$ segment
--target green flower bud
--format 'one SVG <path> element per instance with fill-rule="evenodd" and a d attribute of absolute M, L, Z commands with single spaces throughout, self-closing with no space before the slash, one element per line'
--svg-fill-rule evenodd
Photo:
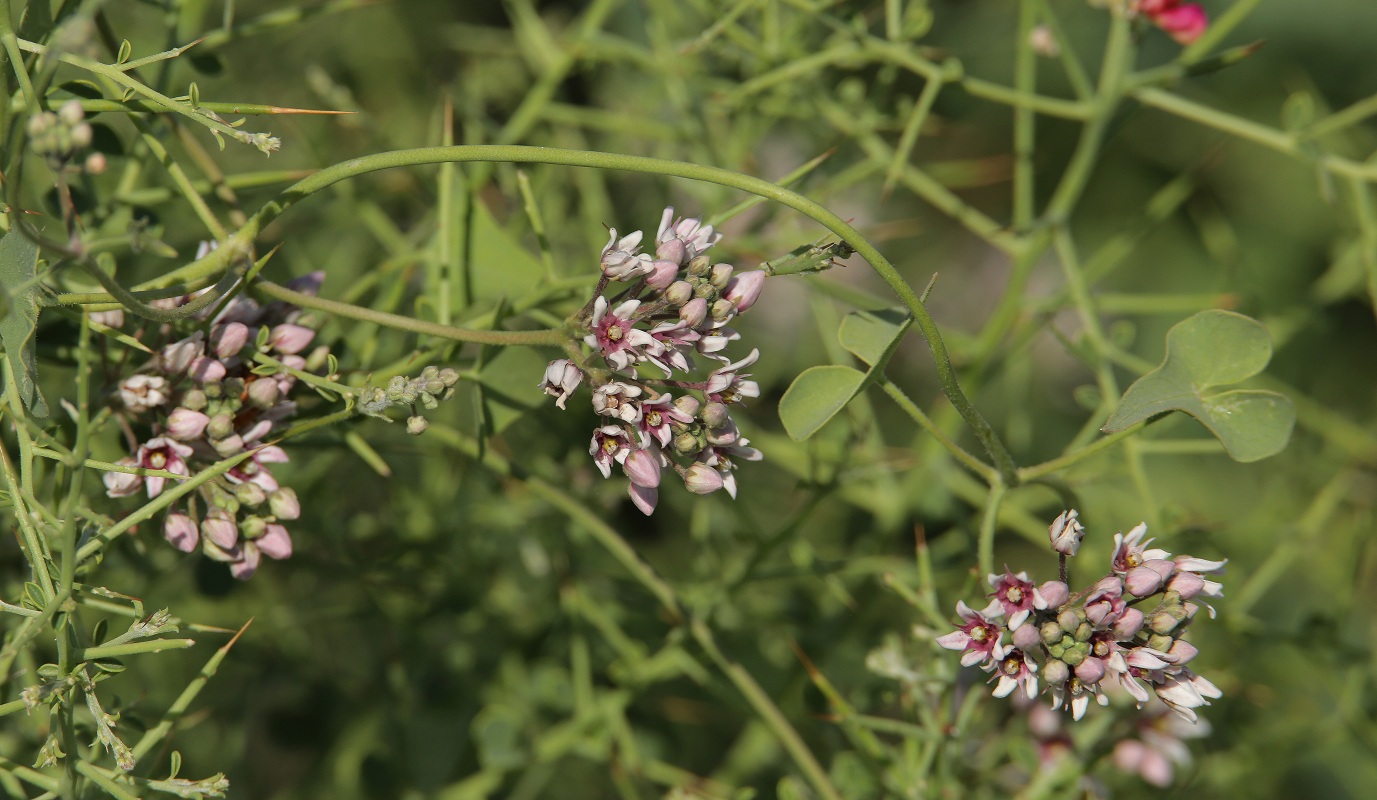
<path fill-rule="evenodd" d="M 704 278 L 708 277 L 711 271 L 711 266 L 710 259 L 705 255 L 699 255 L 690 261 L 687 270 L 689 276 L 700 278 Z"/>
<path fill-rule="evenodd" d="M 246 482 L 237 485 L 235 488 L 235 496 L 242 505 L 253 507 L 257 507 L 266 501 L 267 497 L 266 492 L 258 485 L 250 482 Z"/>
<path fill-rule="evenodd" d="M 428 421 L 424 416 L 418 415 L 408 417 L 406 425 L 407 433 L 413 435 L 419 435 L 425 432 L 428 427 Z"/>

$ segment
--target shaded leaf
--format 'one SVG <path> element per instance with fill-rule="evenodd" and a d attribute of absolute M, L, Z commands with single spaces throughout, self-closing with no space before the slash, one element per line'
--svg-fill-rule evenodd
<path fill-rule="evenodd" d="M 39 252 L 36 244 L 17 232 L 11 231 L 0 238 L 0 286 L 4 287 L 8 309 L 0 320 L 0 338 L 18 386 L 20 397 L 27 409 L 36 417 L 45 418 L 49 415 L 48 408 L 38 388 L 35 354 L 35 335 L 39 313 L 37 300 L 40 286 L 36 278 L 36 270 Z"/>
<path fill-rule="evenodd" d="M 1215 393 L 1208 392 L 1212 387 L 1236 383 L 1259 373 L 1270 360 L 1272 349 L 1269 335 L 1260 323 L 1239 313 L 1217 310 L 1200 312 L 1174 326 L 1167 334 L 1167 352 L 1163 363 L 1131 385 L 1102 429 L 1105 433 L 1121 430 L 1150 417 L 1173 410 L 1185 411 L 1206 426 L 1222 443 L 1231 457 L 1240 462 L 1256 461 L 1278 453 L 1286 446 L 1296 417 L 1291 400 L 1277 393 L 1259 390 L 1237 390 Z"/>
<path fill-rule="evenodd" d="M 791 439 L 802 440 L 814 434 L 852 399 L 862 389 L 867 375 L 851 367 L 839 365 L 825 365 L 810 368 L 799 374 L 779 402 L 779 417 Z"/>

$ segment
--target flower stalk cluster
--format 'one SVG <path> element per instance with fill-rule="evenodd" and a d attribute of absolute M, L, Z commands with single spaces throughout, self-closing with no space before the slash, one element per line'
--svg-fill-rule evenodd
<path fill-rule="evenodd" d="M 569 396 L 586 380 L 593 386 L 592 406 L 601 419 L 588 449 L 604 478 L 618 465 L 630 480 L 628 491 L 633 503 L 647 516 L 654 511 L 664 470 L 673 470 L 691 493 L 708 494 L 721 489 L 736 497 L 736 462 L 759 460 L 762 456 L 740 433 L 731 416 L 731 406 L 759 395 L 759 387 L 745 370 L 760 357 L 757 349 L 734 362 L 725 349 L 741 335 L 727 325 L 755 305 L 767 274 L 761 270 L 737 272 L 731 264 L 713 263 L 706 253 L 722 236 L 696 218 L 676 219 L 672 208 L 664 209 L 651 253 L 641 252 L 642 231 L 619 237 L 614 228 L 600 256 L 601 277 L 593 300 L 570 322 L 578 337 L 568 345 L 572 357 L 550 362 L 540 386 L 563 409 Z M 696 368 L 696 356 L 718 365 L 703 375 Z M 610 299 L 608 289 L 614 285 L 623 289 Z"/>
<path fill-rule="evenodd" d="M 133 452 L 119 464 L 187 476 L 225 458 L 247 453 L 248 457 L 222 476 L 202 484 L 185 506 L 174 506 L 164 517 L 163 534 L 169 543 L 186 553 L 198 549 L 214 560 L 225 562 L 234 576 L 245 580 L 257 570 L 262 557 L 286 559 L 294 547 L 286 524 L 302 513 L 296 493 L 276 480 L 271 466 L 289 461 L 287 453 L 270 440 L 297 413 L 297 403 L 290 399 L 301 383 L 330 362 L 328 347 L 320 346 L 306 353 L 316 334 L 300 308 L 279 302 L 262 306 L 242 296 L 233 299 L 202 329 L 162 345 L 153 358 L 119 381 L 110 395 Z M 103 476 L 107 495 L 115 499 L 143 493 L 151 500 L 166 490 L 169 477 L 110 471 Z M 293 283 L 298 290 L 315 293 L 324 277 L 317 272 Z M 117 329 L 124 323 L 122 312 L 104 312 L 98 321 Z M 165 325 L 156 334 L 171 340 L 172 329 Z M 159 301 L 173 307 L 189 298 Z"/>
<path fill-rule="evenodd" d="M 1226 562 L 1172 555 L 1162 549 L 1148 549 L 1145 523 L 1117 535 L 1109 574 L 1073 596 L 1064 579 L 1035 585 L 1025 572 L 988 575 L 990 604 L 978 611 L 959 601 L 960 628 L 935 640 L 944 648 L 962 651 L 962 666 L 979 666 L 997 682 L 993 694 L 1002 698 L 1021 688 L 1030 699 L 1038 696 L 1040 684 L 1052 696 L 1052 708 L 1069 708 L 1075 720 L 1082 718 L 1092 698 L 1106 706 L 1105 688 L 1122 688 L 1142 708 L 1154 694 L 1186 721 L 1196 722 L 1195 709 L 1222 695 L 1216 686 L 1187 667 L 1199 651 L 1182 637 L 1201 607 L 1194 601 L 1222 596 L 1222 585 L 1204 577 L 1221 571 Z M 1060 515 L 1049 528 L 1049 539 L 1062 560 L 1075 553 L 1085 532 L 1073 509 Z"/>

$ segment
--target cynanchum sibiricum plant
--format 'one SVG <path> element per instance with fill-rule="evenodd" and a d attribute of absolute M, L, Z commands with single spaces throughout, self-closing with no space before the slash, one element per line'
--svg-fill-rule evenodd
<path fill-rule="evenodd" d="M 1220 572 L 1227 561 L 1211 561 L 1148 548 L 1145 523 L 1134 527 L 1128 534 L 1116 533 L 1110 573 L 1074 595 L 1066 584 L 1066 557 L 1075 556 L 1085 532 L 1073 509 L 1060 514 L 1049 528 L 1050 545 L 1059 553 L 1061 579 L 1035 585 L 1025 572 L 988 575 L 990 603 L 977 611 L 958 601 L 959 629 L 936 639 L 943 648 L 962 651 L 962 666 L 979 666 L 996 680 L 994 695 L 1002 698 L 1021 688 L 1030 699 L 1039 695 L 1039 685 L 1051 695 L 1053 708 L 1069 708 L 1077 721 L 1083 716 L 1092 697 L 1102 706 L 1108 703 L 1104 689 L 1116 687 L 1127 692 L 1141 709 L 1154 694 L 1185 720 L 1196 722 L 1195 709 L 1222 695 L 1215 685 L 1186 667 L 1198 650 L 1182 638 L 1200 606 L 1192 600 L 1222 596 L 1222 585 L 1203 576 Z"/>
<path fill-rule="evenodd" d="M 169 543 L 186 553 L 200 548 L 209 558 L 227 563 L 234 577 L 247 580 L 257 569 L 263 556 L 282 560 L 292 555 L 292 540 L 286 524 L 301 515 L 297 494 L 274 478 L 270 465 L 288 461 L 287 452 L 270 441 L 298 411 L 292 396 L 302 386 L 299 377 L 324 370 L 330 361 L 328 348 L 320 346 L 307 353 L 316 333 L 300 308 L 278 302 L 262 305 L 239 295 L 189 335 L 181 336 L 170 325 L 134 333 L 156 355 L 117 381 L 108 395 L 133 452 L 120 465 L 189 476 L 219 460 L 250 452 L 250 456 L 224 474 L 201 485 L 186 503 L 173 506 L 164 517 L 163 534 Z M 108 497 L 119 498 L 144 493 L 150 500 L 168 489 L 168 477 L 111 471 L 103 476 Z M 316 272 L 292 283 L 296 290 L 314 294 L 325 277 Z M 96 320 L 116 329 L 125 324 L 122 312 L 105 312 Z M 175 307 L 189 298 L 159 301 L 164 307 Z"/>
<path fill-rule="evenodd" d="M 593 298 L 571 321 L 576 337 L 569 345 L 570 357 L 551 361 L 539 386 L 563 409 L 568 398 L 586 378 L 593 387 L 592 406 L 603 421 L 594 431 L 589 451 L 602 475 L 610 478 L 613 465 L 619 465 L 630 480 L 628 492 L 635 506 L 648 516 L 655 510 L 663 469 L 673 469 L 690 492 L 705 495 L 721 489 L 736 497 L 735 465 L 740 460 L 755 461 L 763 457 L 740 433 L 729 412 L 735 403 L 759 396 L 759 387 L 744 370 L 759 358 L 758 349 L 735 361 L 724 350 L 741 336 L 727 325 L 757 302 L 766 274 L 763 270 L 737 272 L 731 264 L 713 263 L 706 253 L 722 236 L 696 218 L 675 218 L 673 208 L 665 208 L 656 234 L 654 254 L 641 252 L 642 231 L 620 237 L 614 228 L 600 258 L 601 276 Z M 704 375 L 697 367 L 695 355 L 719 364 Z M 614 283 L 621 291 L 609 292 Z"/>

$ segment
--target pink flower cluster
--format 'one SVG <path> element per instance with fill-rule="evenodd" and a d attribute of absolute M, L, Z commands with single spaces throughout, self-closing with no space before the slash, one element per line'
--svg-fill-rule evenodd
<path fill-rule="evenodd" d="M 722 237 L 698 219 L 675 219 L 672 207 L 664 210 L 652 253 L 641 253 L 642 231 L 619 237 L 614 228 L 600 258 L 602 276 L 593 300 L 576 320 L 593 355 L 550 362 L 540 386 L 563 409 L 568 398 L 587 377 L 593 387 L 592 407 L 603 420 L 595 431 L 588 451 L 605 478 L 617 464 L 630 480 L 629 495 L 644 514 L 654 513 L 663 471 L 673 469 L 692 493 L 707 494 L 722 489 L 736 497 L 735 463 L 763 457 L 739 432 L 729 408 L 746 398 L 759 397 L 759 387 L 745 370 L 759 359 L 758 349 L 735 361 L 724 350 L 740 336 L 727 325 L 757 301 L 767 274 L 762 271 L 737 272 L 731 264 L 713 263 L 704 253 Z M 719 364 L 705 375 L 695 372 L 696 355 Z M 604 293 L 612 283 L 628 284 L 613 300 Z"/>
<path fill-rule="evenodd" d="M 1074 596 L 1062 580 L 1035 585 L 1024 572 L 987 576 L 993 590 L 988 606 L 978 611 L 958 602 L 957 611 L 962 621 L 958 630 L 936 639 L 943 648 L 962 651 L 963 666 L 978 665 L 997 681 L 994 696 L 1005 697 L 1020 687 L 1030 699 L 1039 693 L 1040 680 L 1051 695 L 1053 708 L 1070 708 L 1075 719 L 1081 719 L 1092 697 L 1101 705 L 1106 705 L 1105 687 L 1123 688 L 1141 708 L 1154 694 L 1185 720 L 1196 722 L 1195 709 L 1222 695 L 1213 684 L 1186 667 L 1198 650 L 1181 637 L 1200 608 L 1194 600 L 1222 596 L 1222 585 L 1203 576 L 1221 571 L 1226 561 L 1211 561 L 1149 548 L 1143 523 L 1126 534 L 1116 534 L 1110 573 Z M 1049 529 L 1049 537 L 1064 559 L 1083 533 L 1074 510 L 1062 513 Z"/>
<path fill-rule="evenodd" d="M 270 466 L 288 461 L 287 452 L 266 442 L 297 412 L 297 404 L 288 398 L 298 386 L 297 373 L 320 369 L 327 359 L 329 350 L 322 346 L 304 356 L 315 335 L 299 308 L 276 302 L 262 306 L 240 295 L 228 303 L 204 329 L 162 345 L 154 358 L 120 381 L 112 394 L 134 453 L 119 464 L 187 476 L 225 458 L 246 453 L 252 454 L 222 476 L 202 484 L 184 507 L 175 507 L 164 517 L 164 538 L 184 553 L 200 549 L 210 558 L 227 563 L 234 577 L 246 579 L 256 571 L 263 556 L 282 560 L 292 555 L 292 541 L 285 523 L 300 517 L 300 504 L 294 491 L 276 480 Z M 103 476 L 108 496 L 116 499 L 142 493 L 152 500 L 168 488 L 168 477 L 110 471 Z M 321 272 L 292 282 L 295 290 L 314 293 L 324 278 Z M 123 324 L 122 313 L 108 311 L 99 321 L 117 328 Z M 283 366 L 258 364 L 251 355 L 257 351 Z M 151 431 L 141 442 L 135 433 L 136 426 Z M 164 325 L 158 333 L 171 339 L 172 329 Z M 164 302 L 175 307 L 187 298 Z"/>
<path fill-rule="evenodd" d="M 1208 17 L 1203 7 L 1198 3 L 1184 3 L 1179 0 L 1137 0 L 1136 10 L 1182 45 L 1187 45 L 1199 39 L 1208 26 Z"/>

